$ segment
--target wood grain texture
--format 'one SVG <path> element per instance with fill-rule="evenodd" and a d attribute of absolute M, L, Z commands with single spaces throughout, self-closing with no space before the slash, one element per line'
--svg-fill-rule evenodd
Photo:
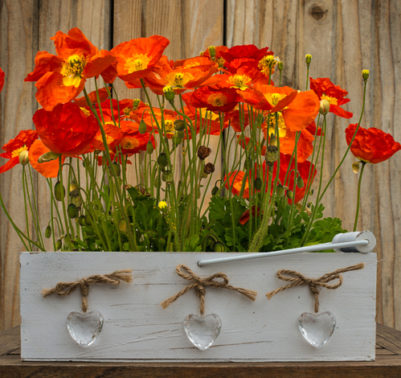
<path fill-rule="evenodd" d="M 396 140 L 401 140 L 400 114 L 401 58 L 401 0 L 395 0 L 186 0 L 53 0 L 0 0 L 1 33 L 0 40 L 1 52 L 0 65 L 6 73 L 6 84 L 0 98 L 0 140 L 1 146 L 20 130 L 32 127 L 31 118 L 36 108 L 33 85 L 22 81 L 24 76 L 32 70 L 34 55 L 38 49 L 54 50 L 50 38 L 58 29 L 66 32 L 73 26 L 79 26 L 97 47 L 106 48 L 132 38 L 159 33 L 166 36 L 172 41 L 166 52 L 173 59 L 197 54 L 208 45 L 222 43 L 225 35 L 227 44 L 254 43 L 260 46 L 268 46 L 285 61 L 283 82 L 305 88 L 304 53 L 313 54 L 311 76 L 330 76 L 335 83 L 347 89 L 352 100 L 346 109 L 355 112 L 352 121 L 356 123 L 361 106 L 362 84 L 359 73 L 362 68 L 369 68 L 371 72 L 368 87 L 367 104 L 363 126 L 375 126 L 392 133 Z M 400 199 L 401 163 L 399 155 L 395 155 L 391 160 L 365 169 L 360 228 L 372 230 L 377 235 L 379 259 L 377 317 L 386 324 L 401 329 L 401 256 L 396 250 L 401 241 L 401 203 Z M 0 330 L 19 323 L 18 306 L 18 269 L 16 252 L 22 249 L 21 244 L 1 212 L 0 222 Z M 326 196 L 327 215 L 334 215 L 342 218 L 346 227 L 351 227 L 355 206 L 357 178 L 351 172 L 352 157 L 348 157 L 343 168 Z M 345 148 L 344 131 L 348 121 L 330 116 L 328 128 L 328 147 L 325 179 L 340 159 Z M 21 225 L 23 211 L 20 199 L 20 170 L 17 168 L 0 176 L 0 191 L 8 208 Z M 39 180 L 38 195 L 43 199 L 47 198 L 47 190 Z M 42 206 L 41 215 L 44 220 L 48 217 L 48 206 Z M 120 86 L 121 98 L 129 94 L 124 86 Z M 113 31 L 109 29 L 113 19 Z"/>
<path fill-rule="evenodd" d="M 35 16 L 36 16 L 35 1 L 25 0 L 0 1 L 1 34 L 0 39 L 0 66 L 6 74 L 5 84 L 0 99 L 0 146 L 17 135 L 20 130 L 32 128 L 31 116 L 36 103 L 33 100 L 33 88 L 22 81 L 25 75 L 33 69 L 33 55 L 36 48 L 35 40 L 36 36 L 34 29 L 36 25 Z M 0 210 L 0 329 L 9 328 L 19 323 L 19 307 L 18 280 L 19 274 L 18 255 L 22 245 L 3 212 Z M 21 184 L 21 169 L 17 168 L 2 174 L 0 178 L 0 192 L 9 211 L 13 216 L 18 226 L 24 228 L 24 211 Z M 5 163 L 3 158 L 1 164 Z"/>
<path fill-rule="evenodd" d="M 73 377 L 116 377 L 120 378 L 143 377 L 183 378 L 194 377 L 198 378 L 234 376 L 239 378 L 252 377 L 263 378 L 267 376 L 284 378 L 291 377 L 300 377 L 317 378 L 324 377 L 375 378 L 380 377 L 393 378 L 401 376 L 401 355 L 399 351 L 394 351 L 394 345 L 401 345 L 401 332 L 391 328 L 378 324 L 377 329 L 376 360 L 368 362 L 318 362 L 298 363 L 294 362 L 254 363 L 176 363 L 129 363 L 115 362 L 111 363 L 99 362 L 95 364 L 78 362 L 20 362 L 19 326 L 0 334 L 0 345 L 4 345 L 0 352 L 0 375 L 7 377 Z"/>
<path fill-rule="evenodd" d="M 58 252 L 58 253 L 21 254 L 21 325 L 22 356 L 23 360 L 51 360 L 100 361 L 117 359 L 121 360 L 186 361 L 325 361 L 374 360 L 375 334 L 375 291 L 376 253 L 305 253 L 288 256 L 278 256 L 239 263 L 229 263 L 197 268 L 197 260 L 224 256 L 228 253 L 166 253 Z M 313 312 L 313 299 L 307 287 L 292 288 L 267 300 L 264 294 L 286 283 L 276 278 L 275 273 L 282 268 L 299 271 L 307 277 L 316 278 L 340 268 L 344 268 L 361 262 L 365 263 L 364 269 L 344 273 L 342 286 L 335 290 L 321 290 L 319 312 L 332 311 L 336 320 L 335 332 L 329 343 L 319 350 L 308 346 L 297 329 L 297 319 L 302 312 Z M 199 314 L 199 299 L 192 290 L 164 309 L 159 304 L 192 283 L 178 276 L 175 271 L 177 264 L 185 264 L 201 277 L 205 278 L 217 272 L 224 272 L 229 277 L 230 285 L 256 291 L 258 295 L 254 302 L 233 291 L 222 289 L 206 288 L 205 314 L 215 313 L 221 318 L 222 326 L 220 334 L 211 348 L 202 352 L 193 347 L 185 336 L 182 322 L 188 314 Z M 65 327 L 66 316 L 72 311 L 80 311 L 80 294 L 76 291 L 65 297 L 54 295 L 42 298 L 42 289 L 54 287 L 59 281 L 68 282 L 95 274 L 106 274 L 119 269 L 133 269 L 133 282 L 129 285 L 123 283 L 117 288 L 111 288 L 107 285 L 95 285 L 90 288 L 89 310 L 101 312 L 105 320 L 98 342 L 89 348 L 80 348 L 69 338 Z"/>
<path fill-rule="evenodd" d="M 401 1 L 331 0 L 286 0 L 260 1 L 228 0 L 227 17 L 227 44 L 255 43 L 260 46 L 270 46 L 273 51 L 285 61 L 283 83 L 305 88 L 306 72 L 304 57 L 306 53 L 312 53 L 311 77 L 330 77 L 334 83 L 348 90 L 351 101 L 346 108 L 355 114 L 350 121 L 332 116 L 328 116 L 326 162 L 323 176 L 326 181 L 342 157 L 346 147 L 344 131 L 348 124 L 357 122 L 360 114 L 363 89 L 360 70 L 370 68 L 370 77 L 367 90 L 366 109 L 362 124 L 363 128 L 374 126 L 392 134 L 397 141 L 401 139 L 399 106 L 401 101 L 398 95 L 401 84 L 401 51 L 400 46 L 401 24 Z M 363 180 L 362 198 L 359 228 L 373 230 L 378 240 L 379 267 L 378 272 L 378 321 L 401 329 L 401 258 L 397 250 L 401 236 L 401 212 L 399 183 L 401 179 L 401 160 L 398 154 L 391 159 L 381 164 L 368 166 Z M 342 219 L 346 228 L 352 228 L 356 203 L 357 176 L 353 175 L 351 165 L 355 158 L 348 156 L 333 185 L 327 192 L 324 200 L 327 216 L 336 216 Z"/>

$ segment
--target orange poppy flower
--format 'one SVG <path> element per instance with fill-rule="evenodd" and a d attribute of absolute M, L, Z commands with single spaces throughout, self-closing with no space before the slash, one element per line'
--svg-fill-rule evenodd
<path fill-rule="evenodd" d="M 12 168 L 20 162 L 20 154 L 24 151 L 28 151 L 32 145 L 34 141 L 38 138 L 38 133 L 34 130 L 21 130 L 17 136 L 5 144 L 2 148 L 5 152 L 1 153 L 0 156 L 8 160 L 4 165 L 0 166 L 0 174 L 5 172 Z"/>
<path fill-rule="evenodd" d="M 2 91 L 4 83 L 5 78 L 5 74 L 3 70 L 0 67 L 0 92 Z"/>
<path fill-rule="evenodd" d="M 310 87 L 318 96 L 320 100 L 326 99 L 330 104 L 330 109 L 329 111 L 341 117 L 346 118 L 351 118 L 354 114 L 341 108 L 341 106 L 347 103 L 351 100 L 344 97 L 349 93 L 340 87 L 335 85 L 331 82 L 329 78 L 320 78 L 314 79 L 310 78 Z"/>
<path fill-rule="evenodd" d="M 145 78 L 145 83 L 150 87 L 152 91 L 158 94 L 163 94 L 163 88 L 168 87 L 172 88 L 175 93 L 181 93 L 187 89 L 191 89 L 197 87 L 213 74 L 217 71 L 215 64 L 205 57 L 196 57 L 174 62 L 169 62 L 166 56 L 162 56 L 158 63 L 154 67 L 150 69 Z M 132 86 L 128 81 L 127 86 L 129 87 L 136 87 L 136 83 Z"/>
<path fill-rule="evenodd" d="M 38 172 L 42 175 L 47 178 L 54 178 L 58 176 L 59 168 L 59 160 L 57 159 L 50 161 L 41 163 L 40 164 L 38 160 L 41 156 L 50 151 L 43 143 L 40 139 L 36 139 L 29 149 L 29 161 L 32 167 Z M 65 159 L 62 155 L 62 162 L 63 164 Z"/>
<path fill-rule="evenodd" d="M 203 86 L 198 88 L 187 98 L 187 102 L 192 106 L 196 108 L 205 108 L 208 110 L 215 112 L 229 112 L 241 101 L 241 97 L 237 93 L 235 89 L 229 88 L 216 88 L 208 86 Z"/>
<path fill-rule="evenodd" d="M 42 141 L 52 152 L 69 156 L 74 156 L 88 152 L 92 141 L 99 129 L 98 124 L 94 116 L 85 109 L 80 107 L 74 103 L 58 104 L 52 111 L 48 111 L 41 109 L 35 112 L 33 119 L 37 131 Z"/>
<path fill-rule="evenodd" d="M 123 137 L 123 133 L 119 127 L 114 125 L 114 123 L 110 122 L 103 126 L 106 137 L 107 144 L 110 151 L 115 151 L 116 146 L 120 143 Z M 90 151 L 104 151 L 105 149 L 101 132 L 99 128 L 91 143 Z"/>
<path fill-rule="evenodd" d="M 45 110 L 51 110 L 58 104 L 64 104 L 72 100 L 81 92 L 84 87 L 86 79 L 99 75 L 111 65 L 115 58 L 110 55 L 107 51 L 103 50 L 99 51 L 85 36 L 79 28 L 73 28 L 66 34 L 58 31 L 55 36 L 51 38 L 54 42 L 57 55 L 52 55 L 45 51 L 40 51 L 36 54 L 34 71 L 27 75 L 24 81 L 36 81 L 36 85 L 37 89 L 36 98 Z"/>
<path fill-rule="evenodd" d="M 201 56 L 206 57 L 212 61 L 217 69 L 223 69 L 223 68 L 225 64 L 225 60 L 222 56 L 222 52 L 223 53 L 228 51 L 228 47 L 224 46 L 209 46 L 205 51 L 200 54 Z"/>
<path fill-rule="evenodd" d="M 124 42 L 118 45 L 111 50 L 111 53 L 115 56 L 117 60 L 115 68 L 118 76 L 125 81 L 133 81 L 136 79 L 143 78 L 154 65 L 158 62 L 169 42 L 167 38 L 157 35 L 146 38 L 139 38 Z"/>
<path fill-rule="evenodd" d="M 268 46 L 260 49 L 251 43 L 247 45 L 237 45 L 230 48 L 226 51 L 221 52 L 222 57 L 224 58 L 226 62 L 231 62 L 238 59 L 245 58 L 254 60 L 258 61 L 267 55 L 271 55 L 274 53 L 269 50 Z"/>
<path fill-rule="evenodd" d="M 356 157 L 362 161 L 372 163 L 374 164 L 379 163 L 388 159 L 394 154 L 401 149 L 401 144 L 395 141 L 391 134 L 386 133 L 379 129 L 373 127 L 365 129 L 360 126 L 351 147 L 351 151 Z M 357 124 L 350 124 L 345 131 L 347 144 L 349 145 L 357 127 Z"/>

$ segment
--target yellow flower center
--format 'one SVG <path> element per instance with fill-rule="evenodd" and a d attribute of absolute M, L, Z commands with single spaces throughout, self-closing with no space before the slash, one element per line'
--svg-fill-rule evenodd
<path fill-rule="evenodd" d="M 246 75 L 243 75 L 237 74 L 232 76 L 228 78 L 228 80 L 232 88 L 235 88 L 241 90 L 245 90 L 248 88 L 248 84 L 251 80 L 251 78 Z"/>
<path fill-rule="evenodd" d="M 268 121 L 268 132 L 269 136 L 276 135 L 276 122 L 277 122 L 277 126 L 279 137 L 280 138 L 284 138 L 286 135 L 286 127 L 282 112 L 278 112 L 272 114 Z M 276 120 L 277 117 L 277 121 Z"/>
<path fill-rule="evenodd" d="M 274 57 L 273 55 L 265 55 L 258 63 L 258 67 L 261 71 L 264 74 L 268 76 L 270 74 L 274 73 L 274 69 L 277 63 L 280 61 L 278 57 Z"/>
<path fill-rule="evenodd" d="M 138 142 L 135 138 L 126 137 L 125 139 L 124 137 L 121 143 L 122 148 L 127 150 L 131 150 L 138 146 L 139 143 Z"/>
<path fill-rule="evenodd" d="M 286 95 L 285 94 L 275 93 L 265 93 L 264 95 L 266 99 L 272 106 L 276 106 L 282 99 L 286 97 Z"/>
<path fill-rule="evenodd" d="M 23 145 L 25 146 L 19 148 L 12 151 L 11 158 L 14 158 L 19 156 L 21 152 L 29 150 L 28 149 L 26 145 Z"/>
<path fill-rule="evenodd" d="M 219 119 L 219 115 L 217 113 L 210 111 L 207 110 L 207 108 L 201 108 L 197 109 L 200 111 L 201 116 L 203 119 L 207 119 L 213 121 Z"/>
<path fill-rule="evenodd" d="M 165 128 L 165 133 L 169 134 L 171 135 L 175 133 L 174 122 L 171 120 L 164 120 Z"/>
<path fill-rule="evenodd" d="M 80 107 L 80 109 L 85 116 L 87 117 L 91 114 L 89 110 L 83 107 Z"/>
<path fill-rule="evenodd" d="M 173 72 L 167 75 L 167 77 L 168 84 L 166 87 L 170 86 L 173 89 L 177 89 L 184 88 L 185 86 L 193 77 L 192 75 L 186 72 L 185 73 L 181 72 Z"/>
<path fill-rule="evenodd" d="M 142 54 L 134 57 L 128 58 L 126 62 L 125 66 L 126 70 L 127 68 L 128 74 L 139 71 L 147 69 L 150 59 L 148 56 Z"/>
<path fill-rule="evenodd" d="M 79 87 L 82 79 L 82 75 L 84 68 L 86 64 L 85 58 L 76 54 L 73 54 L 67 58 L 67 59 L 63 64 L 60 72 L 63 77 L 63 85 L 70 86 Z"/>
<path fill-rule="evenodd" d="M 221 107 L 225 105 L 227 101 L 227 98 L 223 95 L 219 93 L 214 93 L 216 94 L 211 94 L 208 98 L 207 102 L 213 106 L 216 107 Z"/>
<path fill-rule="evenodd" d="M 321 98 L 321 100 L 326 100 L 332 105 L 336 105 L 338 104 L 338 100 L 336 98 L 328 96 L 324 94 L 323 94 Z"/>

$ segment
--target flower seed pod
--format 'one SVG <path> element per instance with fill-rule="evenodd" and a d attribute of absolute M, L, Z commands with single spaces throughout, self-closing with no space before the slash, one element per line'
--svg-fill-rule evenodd
<path fill-rule="evenodd" d="M 206 164 L 204 168 L 204 173 L 206 174 L 210 174 L 214 172 L 215 171 L 215 167 L 214 164 L 209 162 L 209 163 Z"/>
<path fill-rule="evenodd" d="M 164 168 L 168 165 L 168 161 L 167 154 L 163 152 L 162 151 L 158 157 L 157 162 L 159 166 L 163 169 Z"/>
<path fill-rule="evenodd" d="M 63 185 L 62 185 L 60 181 L 57 181 L 57 182 L 54 187 L 54 195 L 57 201 L 63 201 L 63 200 L 65 197 L 65 189 Z"/>
<path fill-rule="evenodd" d="M 186 126 L 186 124 L 184 120 L 180 119 L 179 120 L 175 120 L 174 123 L 174 127 L 176 131 L 181 131 L 185 130 Z"/>
<path fill-rule="evenodd" d="M 147 126 L 145 122 L 142 120 L 141 119 L 139 126 L 139 133 L 141 134 L 145 134 L 147 130 Z"/>
<path fill-rule="evenodd" d="M 20 152 L 19 157 L 19 161 L 21 165 L 25 165 L 29 163 L 29 154 L 27 150 L 24 150 Z"/>
<path fill-rule="evenodd" d="M 279 151 L 277 146 L 269 145 L 267 148 L 266 152 L 265 157 L 266 162 L 271 163 L 273 163 L 278 160 L 279 156 Z"/>
<path fill-rule="evenodd" d="M 210 155 L 211 151 L 212 150 L 208 147 L 204 146 L 200 146 L 197 153 L 199 158 L 199 159 L 204 160 Z"/>

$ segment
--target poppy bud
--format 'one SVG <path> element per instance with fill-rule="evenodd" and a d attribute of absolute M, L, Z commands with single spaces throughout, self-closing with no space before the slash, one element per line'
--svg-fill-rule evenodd
<path fill-rule="evenodd" d="M 217 194 L 219 190 L 219 189 L 216 185 L 212 190 L 212 192 L 211 192 L 213 196 Z"/>
<path fill-rule="evenodd" d="M 198 155 L 199 159 L 203 160 L 207 158 L 210 154 L 211 153 L 211 149 L 208 147 L 204 146 L 200 146 L 198 150 Z"/>
<path fill-rule="evenodd" d="M 45 236 L 46 238 L 50 238 L 51 234 L 51 228 L 50 223 L 46 228 L 45 232 Z"/>
<path fill-rule="evenodd" d="M 278 185 L 277 188 L 277 193 L 279 197 L 280 195 L 280 197 L 284 195 L 285 193 L 284 187 L 282 185 Z"/>
<path fill-rule="evenodd" d="M 24 150 L 20 152 L 19 156 L 19 160 L 20 164 L 25 165 L 29 163 L 29 154 L 27 150 Z"/>
<path fill-rule="evenodd" d="M 328 100 L 324 99 L 320 101 L 320 108 L 319 110 L 320 114 L 325 115 L 329 112 L 330 108 L 330 104 Z"/>
<path fill-rule="evenodd" d="M 80 195 L 76 195 L 72 197 L 70 201 L 71 201 L 72 204 L 78 208 L 80 208 L 82 204 L 82 199 Z"/>
<path fill-rule="evenodd" d="M 306 54 L 305 57 L 305 61 L 308 66 L 310 64 L 312 59 L 312 55 L 310 54 Z"/>
<path fill-rule="evenodd" d="M 213 173 L 215 171 L 215 167 L 214 164 L 213 164 L 209 162 L 209 163 L 206 164 L 204 168 L 204 173 L 209 174 Z"/>
<path fill-rule="evenodd" d="M 70 203 L 68 206 L 67 211 L 68 217 L 71 219 L 78 217 L 79 209 L 74 204 Z"/>
<path fill-rule="evenodd" d="M 280 61 L 277 66 L 279 71 L 282 71 L 283 69 L 283 63 L 284 62 Z"/>
<path fill-rule="evenodd" d="M 61 239 L 58 239 L 56 242 L 55 248 L 56 250 L 60 250 L 62 247 L 62 243 Z"/>
<path fill-rule="evenodd" d="M 174 101 L 175 93 L 172 87 L 170 86 L 166 86 L 163 88 L 163 92 L 166 99 L 170 102 Z"/>
<path fill-rule="evenodd" d="M 303 188 L 304 186 L 304 182 L 302 178 L 303 177 L 298 176 L 297 179 L 297 187 L 299 188 Z"/>
<path fill-rule="evenodd" d="M 185 129 L 186 125 L 185 121 L 181 119 L 177 120 L 175 120 L 174 123 L 174 127 L 176 131 L 183 131 Z"/>
<path fill-rule="evenodd" d="M 369 71 L 368 69 L 363 69 L 362 72 L 362 77 L 364 81 L 367 81 L 369 77 L 370 72 Z"/>
<path fill-rule="evenodd" d="M 113 162 L 111 166 L 112 168 L 112 172 L 113 172 L 115 176 L 120 176 L 121 170 L 121 168 L 119 164 L 115 162 Z"/>
<path fill-rule="evenodd" d="M 147 130 L 147 128 L 146 123 L 142 120 L 141 119 L 139 126 L 139 133 L 141 134 L 145 134 Z"/>
<path fill-rule="evenodd" d="M 61 201 L 64 199 L 65 195 L 65 191 L 64 186 L 60 183 L 62 182 L 58 181 L 57 182 L 54 187 L 54 195 L 57 201 Z"/>
<path fill-rule="evenodd" d="M 266 162 L 272 163 L 278 160 L 279 156 L 279 151 L 277 147 L 277 146 L 268 145 L 267 148 L 265 156 Z"/>
<path fill-rule="evenodd" d="M 180 130 L 178 131 L 176 131 L 175 135 L 177 135 L 177 137 L 183 139 L 185 135 L 184 131 Z"/>
<path fill-rule="evenodd" d="M 162 151 L 158 157 L 157 162 L 161 168 L 165 168 L 168 164 L 168 159 L 166 153 L 163 152 Z"/>
<path fill-rule="evenodd" d="M 173 144 L 175 147 L 179 145 L 182 142 L 183 138 L 181 138 L 177 133 L 173 135 L 172 140 Z"/>
<path fill-rule="evenodd" d="M 287 196 L 290 200 L 294 199 L 294 193 L 293 192 L 288 190 L 286 194 Z"/>
<path fill-rule="evenodd" d="M 79 188 L 76 182 L 71 182 L 69 186 L 69 194 L 70 196 L 74 196 L 79 195 Z"/>
<path fill-rule="evenodd" d="M 151 141 L 148 141 L 146 148 L 146 152 L 149 154 L 152 154 L 154 150 L 153 143 L 152 145 Z"/>

